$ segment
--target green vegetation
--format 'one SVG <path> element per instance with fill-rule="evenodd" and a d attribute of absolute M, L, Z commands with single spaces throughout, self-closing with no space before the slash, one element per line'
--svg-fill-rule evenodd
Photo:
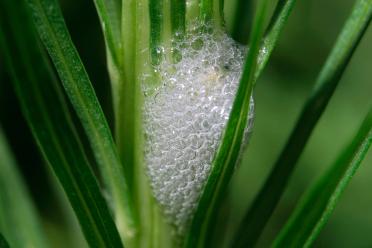
<path fill-rule="evenodd" d="M 368 175 L 371 171 L 367 163 L 356 173 L 363 161 L 371 161 L 367 154 L 372 141 L 371 84 L 361 84 L 370 80 L 371 46 L 364 39 L 371 39 L 367 30 L 372 18 L 372 0 L 340 1 L 338 21 L 331 20 L 333 3 L 323 13 L 319 9 L 323 2 L 312 0 L 318 12 L 310 17 L 333 22 L 323 26 L 328 30 L 338 30 L 325 35 L 327 46 L 320 41 L 323 23 L 315 21 L 314 41 L 308 37 L 305 30 L 311 30 L 303 21 L 310 6 L 292 0 L 267 1 L 177 0 L 100 0 L 75 2 L 66 0 L 0 0 L 0 122 L 0 247 L 63 247 L 67 246 L 112 247 L 309 247 L 320 242 L 336 248 L 342 243 L 339 233 L 361 233 L 347 245 L 362 247 L 371 244 L 368 221 L 353 222 L 337 212 L 336 204 L 339 200 L 361 219 L 371 219 L 372 199 L 366 199 L 363 211 L 355 209 L 350 196 L 343 200 L 342 196 L 354 175 Z M 145 111 L 149 104 L 163 104 L 161 98 L 165 95 L 174 99 L 174 105 L 183 97 L 221 104 L 215 108 L 229 111 L 221 132 L 214 131 L 209 119 L 198 119 L 213 111 L 204 106 L 196 112 L 171 112 L 167 123 L 148 122 L 151 115 L 157 120 L 157 112 Z M 231 106 L 218 102 L 218 95 L 211 94 L 225 78 L 236 80 L 236 89 L 232 94 Z M 181 137 L 190 121 L 193 130 L 180 141 L 166 140 L 152 145 L 148 131 L 163 136 L 162 130 Z M 176 65 L 189 63 L 205 50 L 210 53 L 200 67 L 181 68 Z M 240 50 L 245 57 L 240 67 L 236 61 L 223 61 L 220 45 L 228 55 Z M 191 79 L 202 86 L 199 93 L 184 87 L 182 81 Z M 252 137 L 246 135 L 253 109 L 253 95 L 256 117 Z M 67 198 L 60 197 L 47 186 L 60 184 Z M 339 231 L 340 227 L 327 228 L 337 216 L 343 220 L 344 231 Z M 78 221 L 81 232 L 71 236 L 68 230 L 74 228 L 71 219 Z M 13 108 L 16 115 L 19 107 L 23 120 L 12 120 Z M 239 70 L 239 78 L 231 79 L 229 71 Z M 168 152 L 169 146 L 180 146 L 179 152 Z M 366 185 L 357 189 L 360 194 L 368 192 Z M 188 175 L 178 173 L 179 168 L 190 171 Z M 222 44 L 221 34 L 230 36 Z M 356 52 L 359 59 L 357 64 L 352 60 Z M 207 48 L 205 44 L 215 44 L 216 48 Z M 354 85 L 343 86 L 346 79 Z M 40 153 L 31 155 L 36 147 Z M 198 201 L 184 202 L 195 197 Z M 246 48 L 237 42 L 246 43 Z"/>

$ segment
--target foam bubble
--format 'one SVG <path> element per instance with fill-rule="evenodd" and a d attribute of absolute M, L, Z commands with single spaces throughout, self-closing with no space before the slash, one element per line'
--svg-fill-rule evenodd
<path fill-rule="evenodd" d="M 242 70 L 246 49 L 234 41 L 221 31 L 215 31 L 209 34 L 194 31 L 191 36 L 176 44 L 177 62 L 164 61 L 154 69 L 160 74 L 162 85 L 154 91 L 145 92 L 144 107 L 144 125 L 146 140 L 145 160 L 154 195 L 162 207 L 169 220 L 176 228 L 176 232 L 180 235 L 184 232 L 195 210 L 202 190 L 210 171 L 213 158 L 221 141 L 221 137 L 229 116 L 237 89 Z M 247 142 L 253 123 L 253 101 L 251 97 L 251 109 L 245 133 Z M 144 85 L 148 84 L 144 76 Z"/>

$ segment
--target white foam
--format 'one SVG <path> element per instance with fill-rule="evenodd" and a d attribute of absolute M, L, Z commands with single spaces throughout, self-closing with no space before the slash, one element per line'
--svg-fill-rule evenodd
<path fill-rule="evenodd" d="M 146 138 L 146 151 L 145 158 L 147 169 L 154 195 L 162 207 L 169 220 L 176 228 L 177 233 L 182 236 L 194 212 L 203 187 L 210 172 L 212 160 L 220 143 L 222 134 L 227 122 L 242 71 L 245 49 L 222 32 L 214 31 L 211 35 L 195 31 L 181 43 L 177 43 L 176 50 L 179 54 L 179 62 L 175 63 L 164 60 L 155 70 L 160 74 L 162 82 L 160 87 L 150 93 L 145 90 L 144 109 L 144 126 Z M 253 101 L 251 97 L 251 109 L 245 134 L 249 133 L 253 124 Z M 145 86 L 150 82 L 144 82 Z"/>

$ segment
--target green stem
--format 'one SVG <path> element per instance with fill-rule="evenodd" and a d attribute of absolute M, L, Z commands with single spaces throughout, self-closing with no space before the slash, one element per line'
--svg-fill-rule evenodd
<path fill-rule="evenodd" d="M 141 90 L 142 76 L 146 74 L 154 78 L 151 83 L 155 85 L 159 84 L 152 68 L 153 64 L 159 64 L 163 55 L 157 52 L 162 44 L 165 30 L 164 21 L 166 17 L 164 14 L 164 8 L 168 1 L 141 0 L 137 1 L 124 0 L 122 7 L 122 32 L 123 54 L 123 73 L 119 83 L 120 87 L 120 99 L 119 110 L 116 117 L 117 122 L 116 135 L 121 158 L 127 163 L 128 167 L 126 171 L 131 175 L 131 192 L 134 197 L 139 223 L 137 238 L 136 247 L 168 247 L 158 242 L 163 242 L 154 238 L 160 229 L 159 225 L 155 216 L 160 214 L 152 195 L 145 169 L 143 154 L 143 150 L 144 140 L 142 128 L 142 110 L 143 98 Z"/>

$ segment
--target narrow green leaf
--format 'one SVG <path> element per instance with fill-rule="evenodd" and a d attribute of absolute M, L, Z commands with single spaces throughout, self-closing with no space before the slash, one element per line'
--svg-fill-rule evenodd
<path fill-rule="evenodd" d="M 201 197 L 195 214 L 192 221 L 190 230 L 186 238 L 186 247 L 204 247 L 208 244 L 208 240 L 215 224 L 216 217 L 221 201 L 234 170 L 241 147 L 243 138 L 243 134 L 247 121 L 249 111 L 250 99 L 253 87 L 254 74 L 256 67 L 261 39 L 264 32 L 264 21 L 267 13 L 268 1 L 261 1 L 256 14 L 251 36 L 250 47 L 237 93 L 223 137 L 221 144 L 214 159 L 211 172 Z"/>
<path fill-rule="evenodd" d="M 138 137 L 143 134 L 138 129 L 140 124 L 141 112 L 141 89 L 136 77 L 138 69 L 137 66 L 139 64 L 136 54 L 138 57 L 139 46 L 141 46 L 140 39 L 146 39 L 146 44 L 148 48 L 149 35 L 143 37 L 138 33 L 138 29 L 142 29 L 149 30 L 146 25 L 138 25 L 139 19 L 137 12 L 137 5 L 141 2 L 143 11 L 149 10 L 146 2 L 138 1 L 122 0 L 122 29 L 123 59 L 122 73 L 121 77 L 112 82 L 118 85 L 118 107 L 115 116 L 115 134 L 119 155 L 124 162 L 125 160 L 124 168 L 127 178 L 129 187 L 133 192 L 134 188 L 134 168 L 140 159 L 136 150 L 139 145 Z M 147 52 L 145 56 L 150 56 Z"/>
<path fill-rule="evenodd" d="M 105 40 L 107 57 L 107 63 L 110 77 L 111 81 L 112 93 L 114 105 L 114 110 L 116 113 L 119 103 L 119 90 L 118 85 L 114 83 L 117 79 L 122 77 L 122 66 L 123 62 L 122 53 L 123 45 L 121 41 L 121 13 L 122 5 L 121 0 L 93 0 L 98 14 L 99 16 L 102 29 Z"/>
<path fill-rule="evenodd" d="M 106 185 L 112 197 L 116 220 L 119 228 L 120 233 L 126 237 L 130 238 L 135 231 L 135 223 L 129 191 L 125 180 L 123 170 L 109 127 L 88 76 L 78 54 L 78 53 L 72 42 L 58 4 L 55 0 L 27 0 L 32 10 L 33 17 L 41 38 L 55 66 L 68 96 L 85 130 Z"/>
<path fill-rule="evenodd" d="M 116 67 L 120 67 L 122 63 L 121 55 L 122 51 L 121 34 L 121 0 L 94 0 L 95 5 L 99 16 L 107 48 L 108 56 L 112 62 Z"/>
<path fill-rule="evenodd" d="M 195 20 L 199 18 L 200 20 L 200 0 L 186 0 L 187 2 L 186 7 L 186 11 L 185 15 L 186 19 L 186 27 L 192 23 L 196 21 Z"/>
<path fill-rule="evenodd" d="M 213 16 L 213 8 L 214 0 L 200 0 L 200 16 L 202 20 L 206 22 L 210 22 L 212 20 Z"/>
<path fill-rule="evenodd" d="M 224 9 L 225 1 L 223 0 L 219 0 L 218 13 L 219 17 L 221 21 L 222 26 L 225 26 L 225 22 Z"/>
<path fill-rule="evenodd" d="M 234 12 L 232 18 L 232 25 L 231 34 L 233 38 L 241 43 L 245 44 L 249 41 L 249 36 L 250 28 L 246 28 L 251 26 L 252 25 L 254 9 L 254 3 L 253 1 L 241 0 L 237 0 L 234 7 Z"/>
<path fill-rule="evenodd" d="M 261 51 L 260 62 L 258 65 L 256 72 L 256 79 L 261 74 L 269 59 L 272 53 L 285 26 L 288 20 L 290 14 L 297 0 L 279 0 L 276 7 L 273 15 L 268 26 L 262 46 Z"/>
<path fill-rule="evenodd" d="M 224 1 L 222 0 L 199 0 L 198 2 L 197 0 L 199 7 L 199 19 L 203 22 L 207 24 L 213 24 L 214 26 L 221 27 L 224 25 L 224 13 L 223 15 Z M 190 5 L 194 3 L 194 1 L 190 1 Z M 186 4 L 189 5 L 189 2 Z"/>
<path fill-rule="evenodd" d="M 178 40 L 182 40 L 184 34 L 186 29 L 186 0 L 171 0 L 170 4 L 171 6 L 171 26 L 173 37 L 174 37 Z"/>
<path fill-rule="evenodd" d="M 352 141 L 340 155 L 328 172 L 324 174 L 302 199 L 296 208 L 284 227 L 279 234 L 274 243 L 274 247 L 310 247 L 317 237 L 321 230 L 327 222 L 331 215 L 341 195 L 359 167 L 372 143 L 372 107 L 364 121 Z"/>
<path fill-rule="evenodd" d="M 5 138 L 0 125 L 0 152 L 1 156 L 0 165 L 0 232 L 6 236 L 10 244 L 15 247 L 25 247 L 29 246 L 34 247 L 47 247 L 45 238 L 34 206 L 30 196 L 18 170 L 14 159 L 5 139 Z"/>
<path fill-rule="evenodd" d="M 151 54 L 152 64 L 157 65 L 160 63 L 161 57 L 163 54 L 161 48 L 161 39 L 163 28 L 163 0 L 149 0 L 149 4 L 150 26 L 150 42 L 149 46 L 151 51 Z"/>
<path fill-rule="evenodd" d="M 7 241 L 0 232 L 0 248 L 9 248 L 10 247 Z"/>
<path fill-rule="evenodd" d="M 256 71 L 256 78 L 260 75 L 268 60 L 274 48 L 278 41 L 278 39 L 284 28 L 288 20 L 290 14 L 297 0 L 278 0 L 275 8 L 274 13 L 270 20 L 268 27 L 265 33 L 265 37 L 263 42 L 261 51 L 260 62 Z M 243 29 L 246 25 L 250 23 L 250 14 L 246 14 L 252 12 L 253 5 L 252 1 L 239 0 L 236 6 L 236 13 L 234 17 L 232 31 L 232 37 L 242 43 L 246 43 L 248 37 L 246 29 Z"/>
<path fill-rule="evenodd" d="M 31 19 L 28 15 L 24 1 L 18 0 L 0 1 L 0 46 L 4 56 L 7 68 L 13 78 L 13 83 L 24 115 L 31 129 L 33 135 L 46 161 L 52 168 L 63 187 L 78 218 L 86 238 L 91 247 L 122 247 L 121 241 L 116 228 L 104 199 L 100 192 L 98 184 L 91 170 L 90 166 L 69 115 L 61 90 L 49 64 L 46 59 L 45 55 L 42 51 L 33 28 Z"/>
<path fill-rule="evenodd" d="M 236 237 L 238 247 L 253 246 L 258 239 L 261 233 L 282 195 L 289 179 L 294 169 L 295 165 L 303 150 L 315 126 L 327 105 L 337 86 L 342 75 L 371 20 L 372 12 L 372 0 L 358 0 L 355 5 L 350 16 L 317 79 L 315 87 L 313 91 L 308 99 L 285 147 L 275 164 L 271 172 L 264 185 L 256 197 L 252 205 L 248 210 L 242 222 Z"/>

